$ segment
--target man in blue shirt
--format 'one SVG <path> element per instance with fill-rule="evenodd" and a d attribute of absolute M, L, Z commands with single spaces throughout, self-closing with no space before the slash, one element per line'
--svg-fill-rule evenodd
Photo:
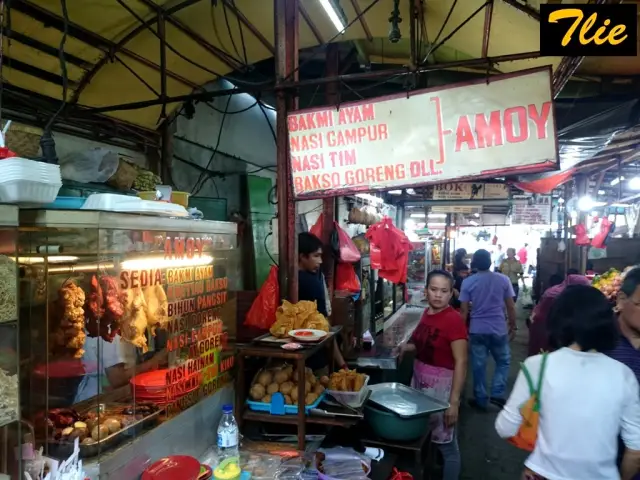
<path fill-rule="evenodd" d="M 469 338 L 475 399 L 470 402 L 473 406 L 485 410 L 489 401 L 501 407 L 505 404 L 507 382 L 510 364 L 510 350 L 509 341 L 516 328 L 516 315 L 513 289 L 508 276 L 490 270 L 492 264 L 491 255 L 487 250 L 480 249 L 475 252 L 472 259 L 471 268 L 478 272 L 463 281 L 459 298 L 461 305 L 461 314 L 467 322 L 470 317 Z M 496 364 L 490 395 L 488 395 L 486 387 L 486 366 L 489 353 L 493 358 Z"/>
<path fill-rule="evenodd" d="M 320 239 L 311 233 L 305 232 L 299 234 L 298 239 L 299 271 L 298 300 L 316 301 L 318 312 L 328 318 L 330 314 L 327 295 L 327 291 L 324 277 L 320 270 L 322 263 L 322 243 Z M 321 351 L 312 356 L 307 362 L 308 367 L 316 371 L 324 370 L 327 366 L 327 354 Z M 339 368 L 348 368 L 346 363 L 339 349 L 337 343 L 334 347 L 334 360 Z"/>

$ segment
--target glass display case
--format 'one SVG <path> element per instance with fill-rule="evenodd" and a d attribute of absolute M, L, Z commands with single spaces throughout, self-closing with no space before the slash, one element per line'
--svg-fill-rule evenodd
<path fill-rule="evenodd" d="M 18 381 L 20 368 L 18 334 L 18 311 L 16 251 L 18 216 L 18 210 L 16 206 L 0 205 L 0 474 L 7 475 L 11 478 L 21 478 L 21 462 L 16 449 L 23 441 L 22 433 L 23 429 L 20 422 L 19 395 Z"/>
<path fill-rule="evenodd" d="M 237 245 L 237 227 L 235 223 L 198 221 L 90 211 L 22 210 L 20 216 L 18 265 L 20 277 L 20 397 L 23 417 L 34 423 L 36 447 L 42 446 L 46 455 L 58 458 L 69 456 L 76 438 L 80 445 L 80 454 L 86 461 L 97 460 L 215 393 L 230 380 L 230 370 L 233 366 L 236 312 L 231 301 L 235 292 L 241 289 L 241 257 Z"/>

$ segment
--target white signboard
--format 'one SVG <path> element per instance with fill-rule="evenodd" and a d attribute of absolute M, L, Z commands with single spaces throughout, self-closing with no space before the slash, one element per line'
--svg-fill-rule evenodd
<path fill-rule="evenodd" d="M 551 225 L 551 215 L 552 203 L 550 194 L 529 199 L 529 203 L 518 203 L 513 206 L 512 217 L 512 225 Z"/>
<path fill-rule="evenodd" d="M 430 210 L 433 213 L 455 213 L 466 214 L 481 213 L 482 211 L 482 206 L 464 205 L 450 205 L 436 206 L 432 206 Z"/>
<path fill-rule="evenodd" d="M 433 186 L 433 200 L 469 200 L 500 199 L 509 199 L 509 189 L 507 185 L 501 184 L 466 183 L 459 182 L 457 183 L 446 183 Z"/>
<path fill-rule="evenodd" d="M 446 182 L 452 180 L 494 177 L 509 174 L 541 171 L 557 166 L 557 144 L 550 69 L 545 68 L 492 77 L 487 84 L 486 79 L 443 87 L 342 105 L 294 112 L 288 116 L 289 141 L 294 193 L 297 198 L 331 196 L 363 191 L 380 190 Z"/>

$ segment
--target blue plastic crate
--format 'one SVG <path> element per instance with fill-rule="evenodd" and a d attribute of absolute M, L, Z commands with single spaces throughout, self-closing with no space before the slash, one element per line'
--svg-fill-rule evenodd
<path fill-rule="evenodd" d="M 250 410 L 269 413 L 273 415 L 294 415 L 298 413 L 298 405 L 286 405 L 284 402 L 284 396 L 278 392 L 272 395 L 272 403 L 267 403 L 247 400 L 247 404 Z M 324 398 L 327 392 L 322 392 L 314 403 L 305 407 L 305 412 L 308 416 L 311 409 L 317 408 Z"/>

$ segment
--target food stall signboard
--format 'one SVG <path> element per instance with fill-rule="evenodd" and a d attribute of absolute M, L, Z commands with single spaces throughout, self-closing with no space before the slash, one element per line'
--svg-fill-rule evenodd
<path fill-rule="evenodd" d="M 462 182 L 455 183 L 446 183 L 433 186 L 433 200 L 509 200 L 509 187 L 504 184 L 493 184 Z"/>
<path fill-rule="evenodd" d="M 541 195 L 543 196 L 532 197 L 528 197 L 529 203 L 517 203 L 513 206 L 512 219 L 512 225 L 551 225 L 551 217 L 552 201 L 550 195 Z"/>
<path fill-rule="evenodd" d="M 556 167 L 558 162 L 557 144 L 550 69 L 545 67 L 480 80 L 341 105 L 292 112 L 288 117 L 290 156 L 295 198 L 310 198 L 348 194 L 360 191 L 380 190 L 446 182 L 451 180 L 497 177 L 505 174 L 536 172 Z"/>

